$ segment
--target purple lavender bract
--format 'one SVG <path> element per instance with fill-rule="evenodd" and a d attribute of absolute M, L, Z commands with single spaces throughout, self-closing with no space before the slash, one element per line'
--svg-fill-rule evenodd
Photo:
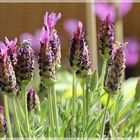
<path fill-rule="evenodd" d="M 0 43 L 0 86 L 1 84 L 0 91 L 3 93 L 5 93 L 10 96 L 15 96 L 17 92 L 18 89 L 17 88 L 15 73 L 13 68 L 12 63 L 10 59 L 10 58 L 7 53 L 7 49 L 5 45 L 2 43 Z"/>
<path fill-rule="evenodd" d="M 102 25 L 101 23 L 100 30 L 98 36 L 100 45 L 99 48 L 101 52 L 101 56 L 106 59 L 112 58 L 111 57 L 113 49 L 114 39 L 114 25 L 110 19 L 110 15 L 109 13 L 106 17 L 106 19 L 102 21 Z"/>
<path fill-rule="evenodd" d="M 32 48 L 31 49 L 31 44 L 28 40 L 24 40 L 20 47 L 17 51 L 17 62 L 15 68 L 16 77 L 18 82 L 21 84 L 24 83 L 22 84 L 30 82 L 30 79 L 31 81 L 33 77 L 34 67 L 35 59 L 34 61 L 35 57 L 34 59 L 34 52 Z"/>
<path fill-rule="evenodd" d="M 104 83 L 105 88 L 104 86 L 105 91 L 111 94 L 113 93 L 113 94 L 117 93 L 118 90 L 120 90 L 122 81 L 122 77 L 125 69 L 125 56 L 124 49 L 126 48 L 127 44 L 128 43 L 122 44 L 116 43 L 115 45 L 114 43 L 114 48 L 113 57 L 111 61 L 111 63 L 108 68 L 106 76 L 105 85 Z"/>

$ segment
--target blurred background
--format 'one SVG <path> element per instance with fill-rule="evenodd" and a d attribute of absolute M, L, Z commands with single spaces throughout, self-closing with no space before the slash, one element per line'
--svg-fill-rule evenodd
<path fill-rule="evenodd" d="M 19 44 L 24 39 L 31 39 L 32 45 L 34 50 L 37 51 L 40 45 L 39 42 L 40 30 L 43 24 L 43 17 L 46 11 L 50 12 L 54 12 L 56 13 L 61 12 L 62 16 L 61 20 L 57 23 L 56 27 L 61 39 L 62 49 L 62 66 L 63 64 L 62 70 L 69 69 L 68 56 L 70 47 L 70 43 L 72 32 L 74 32 L 77 26 L 78 19 L 84 23 L 84 27 L 91 52 L 93 61 L 94 68 L 96 68 L 98 63 L 100 65 L 101 61 L 100 57 L 97 57 L 98 53 L 98 46 L 97 35 L 101 21 L 109 11 L 112 19 L 114 21 L 116 29 L 116 40 L 122 42 L 126 41 L 130 43 L 129 44 L 126 50 L 126 78 L 134 76 L 140 76 L 140 58 L 139 60 L 140 52 L 140 20 L 139 16 L 140 14 L 140 3 L 133 3 L 130 1 L 126 3 L 121 2 L 119 3 L 77 3 L 0 3 L 0 40 L 3 41 L 5 36 L 12 40 L 14 37 L 18 37 Z"/>

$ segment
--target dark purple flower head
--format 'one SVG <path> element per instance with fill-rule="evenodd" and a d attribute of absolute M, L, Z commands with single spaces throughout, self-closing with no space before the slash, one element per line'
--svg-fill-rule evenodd
<path fill-rule="evenodd" d="M 33 77 L 34 67 L 35 60 L 33 59 L 35 59 L 34 56 L 34 52 L 32 48 L 31 49 L 31 44 L 29 40 L 25 40 L 20 44 L 22 45 L 18 48 L 17 53 L 17 62 L 15 67 L 15 71 L 17 80 L 20 84 L 27 83 L 31 81 Z"/>
<path fill-rule="evenodd" d="M 77 74 L 85 77 L 86 76 L 91 73 L 91 61 L 88 48 L 87 44 L 86 44 L 83 30 L 83 26 L 82 21 L 81 23 L 79 20 L 77 29 L 74 33 L 72 38 L 72 42 L 71 46 L 69 59 L 70 65 L 73 71 L 77 73 Z"/>
<path fill-rule="evenodd" d="M 53 29 L 59 19 L 61 18 L 61 13 L 58 13 L 57 17 L 56 14 L 52 12 L 51 11 L 51 15 L 50 13 L 49 15 L 47 11 L 44 17 L 44 25 L 49 27 L 51 29 L 52 27 Z"/>
<path fill-rule="evenodd" d="M 0 105 L 0 137 L 3 137 L 7 135 L 7 127 L 6 120 L 4 116 L 4 109 L 2 105 Z"/>
<path fill-rule="evenodd" d="M 117 93 L 118 91 L 119 89 L 120 91 L 122 81 L 122 77 L 125 69 L 125 49 L 127 45 L 127 43 L 124 44 L 120 43 L 116 43 L 116 45 L 115 43 L 113 47 L 114 49 L 113 54 L 111 62 L 108 66 L 107 72 L 106 75 L 105 86 L 104 84 L 105 88 L 105 89 L 108 93 L 113 94 Z"/>
<path fill-rule="evenodd" d="M 12 96 L 16 95 L 18 89 L 17 88 L 15 73 L 13 68 L 12 63 L 9 56 L 8 57 L 7 50 L 8 50 L 6 46 L 4 45 L 6 44 L 0 43 L 0 86 L 1 84 L 0 89 L 0 91 L 5 94 L 5 93 L 10 96 Z"/>
<path fill-rule="evenodd" d="M 103 20 L 101 24 L 100 29 L 98 36 L 99 42 L 99 47 L 101 54 L 102 57 L 106 59 L 110 59 L 112 54 L 114 41 L 114 25 L 111 20 L 110 18 L 110 14 L 108 14 L 105 19 L 106 20 Z"/>
<path fill-rule="evenodd" d="M 29 88 L 28 92 L 27 93 L 27 103 L 28 111 L 30 112 L 34 109 L 35 110 L 39 109 L 40 103 L 39 98 L 36 91 L 32 88 Z"/>

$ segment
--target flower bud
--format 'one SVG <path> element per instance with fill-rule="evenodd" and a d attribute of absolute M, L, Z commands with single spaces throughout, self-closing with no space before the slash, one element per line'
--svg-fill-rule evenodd
<path fill-rule="evenodd" d="M 0 90 L 2 93 L 6 93 L 7 95 L 12 96 L 16 95 L 18 89 L 17 87 L 15 73 L 13 69 L 12 63 L 9 56 L 8 57 L 7 51 L 7 47 L 2 43 L 0 43 L 0 83 L 1 87 L 0 85 Z"/>
<path fill-rule="evenodd" d="M 128 43 L 123 44 L 117 43 L 113 45 L 114 49 L 114 50 L 111 62 L 108 67 L 107 74 L 106 73 L 106 78 L 104 86 L 105 86 L 104 88 L 106 92 L 115 94 L 115 92 L 116 94 L 119 89 L 120 91 L 122 81 L 123 73 L 124 75 L 125 65 L 125 54 L 124 49 L 126 48 L 127 44 Z"/>
<path fill-rule="evenodd" d="M 33 48 L 32 50 L 31 46 L 31 42 L 30 44 L 29 40 L 24 40 L 20 47 L 17 51 L 17 62 L 15 68 L 16 75 L 17 81 L 21 84 L 27 83 L 31 81 L 33 77 L 34 67 L 35 60 Z"/>
<path fill-rule="evenodd" d="M 100 45 L 99 50 L 100 48 L 101 56 L 105 59 L 110 59 L 112 54 L 114 41 L 114 25 L 111 20 L 110 18 L 110 14 L 109 13 L 106 17 L 106 19 L 102 21 L 100 28 L 100 30 L 98 36 Z"/>
<path fill-rule="evenodd" d="M 27 93 L 27 104 L 28 110 L 30 113 L 33 109 L 34 110 L 38 112 L 40 111 L 40 103 L 39 98 L 36 92 L 33 88 L 30 88 Z"/>

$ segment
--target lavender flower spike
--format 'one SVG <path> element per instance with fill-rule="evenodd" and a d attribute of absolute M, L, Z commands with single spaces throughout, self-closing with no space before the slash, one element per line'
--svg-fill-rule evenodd
<path fill-rule="evenodd" d="M 8 54 L 10 57 L 11 62 L 12 60 L 13 67 L 16 63 L 16 50 L 17 38 L 13 38 L 15 39 L 11 41 L 10 42 L 6 36 L 5 38 L 5 42 L 8 48 Z"/>
<path fill-rule="evenodd" d="M 49 16 L 47 12 L 46 11 L 46 15 L 44 17 L 44 26 L 45 30 L 47 30 L 46 34 L 47 33 L 49 32 L 47 31 L 50 31 L 49 43 L 50 43 L 52 51 L 54 55 L 55 67 L 57 71 L 61 66 L 61 48 L 60 39 L 55 28 L 55 26 L 57 22 L 61 17 L 61 13 L 59 13 L 56 17 L 56 14 L 52 12 Z M 49 27 L 49 30 L 48 29 Z"/>
<path fill-rule="evenodd" d="M 53 54 L 49 40 L 50 38 L 50 31 L 48 27 L 46 31 L 44 27 L 42 29 L 42 34 L 40 40 L 41 45 L 39 55 L 39 62 L 38 60 L 39 65 L 41 80 L 42 84 L 46 87 L 47 87 L 54 84 L 56 79 L 55 68 L 54 54 Z"/>
<path fill-rule="evenodd" d="M 34 52 L 32 48 L 31 49 L 31 44 L 29 40 L 24 40 L 20 47 L 17 51 L 17 61 L 15 69 L 17 81 L 21 84 L 26 84 L 31 81 L 33 77 L 34 67 L 35 60 L 33 59 L 35 59 L 34 56 Z"/>
<path fill-rule="evenodd" d="M 27 93 L 27 104 L 28 110 L 30 113 L 33 109 L 34 110 L 38 112 L 40 109 L 40 103 L 39 98 L 36 92 L 33 88 L 29 88 L 28 92 Z"/>
<path fill-rule="evenodd" d="M 100 30 L 98 36 L 100 44 L 100 47 L 99 48 L 101 52 L 101 55 L 103 58 L 109 60 L 107 59 L 111 58 L 112 53 L 113 49 L 114 39 L 114 25 L 111 20 L 110 18 L 110 14 L 109 14 L 105 17 L 107 18 L 103 21 L 102 22 L 101 27 L 100 25 Z"/>
<path fill-rule="evenodd" d="M 6 44 L 0 43 L 0 83 L 1 87 L 0 85 L 0 90 L 2 93 L 6 93 L 7 95 L 12 96 L 16 95 L 18 89 L 17 87 L 15 73 L 13 69 L 12 63 L 9 56 L 8 57 L 7 50 L 8 50 L 6 46 L 4 45 Z"/>
<path fill-rule="evenodd" d="M 61 17 L 61 13 L 58 13 L 57 17 L 56 14 L 52 12 L 49 16 L 47 11 L 44 17 L 44 25 L 49 27 L 51 29 L 55 26 L 57 22 Z"/>
<path fill-rule="evenodd" d="M 6 120 L 4 116 L 4 110 L 2 105 L 0 105 L 0 137 L 3 137 L 7 135 L 7 127 Z"/>
<path fill-rule="evenodd" d="M 111 64 L 109 66 L 106 76 L 106 78 L 104 86 L 105 91 L 111 94 L 114 94 L 118 92 L 119 89 L 120 91 L 122 81 L 122 77 L 125 69 L 125 53 L 124 51 L 127 45 L 127 43 L 124 44 L 120 43 L 116 43 L 116 45 L 115 43 L 113 47 L 114 49 L 113 55 L 112 57 Z"/>
<path fill-rule="evenodd" d="M 78 23 L 78 27 L 76 32 L 74 32 L 72 39 L 71 47 L 70 51 L 69 62 L 72 69 L 72 70 L 76 72 L 78 70 L 81 63 L 81 58 L 83 54 L 84 48 L 86 44 L 84 36 L 83 27 L 82 21 L 81 23 L 80 20 Z"/>

